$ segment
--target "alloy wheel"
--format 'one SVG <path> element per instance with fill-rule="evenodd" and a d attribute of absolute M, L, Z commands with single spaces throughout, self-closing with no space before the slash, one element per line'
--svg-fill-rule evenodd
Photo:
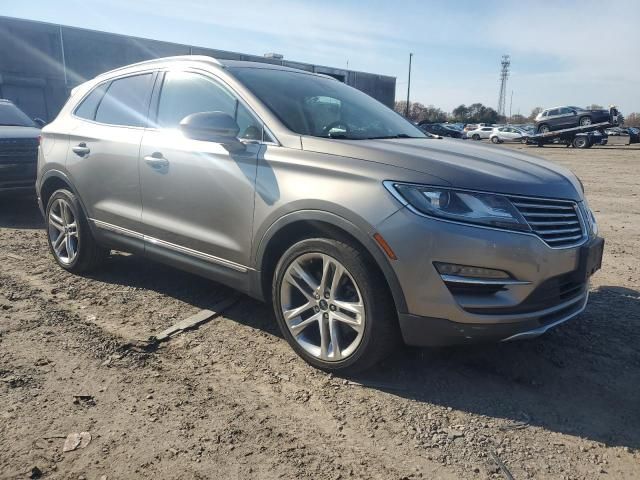
<path fill-rule="evenodd" d="M 356 282 L 345 266 L 331 256 L 319 252 L 304 254 L 294 259 L 286 269 L 280 288 L 280 303 L 284 322 L 295 341 L 308 353 L 318 359 L 330 362 L 344 360 L 354 353 L 362 341 L 366 320 L 364 300 Z"/>
<path fill-rule="evenodd" d="M 71 206 L 66 200 L 59 198 L 51 205 L 48 215 L 48 230 L 49 240 L 53 251 L 58 261 L 66 265 L 71 264 L 78 254 L 78 231 L 77 222 Z"/>

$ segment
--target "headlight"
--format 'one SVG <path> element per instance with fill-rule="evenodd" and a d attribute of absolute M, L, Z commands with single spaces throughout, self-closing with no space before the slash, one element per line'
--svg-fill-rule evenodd
<path fill-rule="evenodd" d="M 508 229 L 530 231 L 529 226 L 516 209 L 506 197 L 499 195 L 455 190 L 439 187 L 424 186 L 392 182 L 385 182 L 385 186 L 398 198 L 404 199 L 405 203 L 424 215 L 455 221 Z"/>

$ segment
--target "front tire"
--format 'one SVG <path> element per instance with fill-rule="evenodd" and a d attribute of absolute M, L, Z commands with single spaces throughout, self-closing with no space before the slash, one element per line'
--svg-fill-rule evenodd
<path fill-rule="evenodd" d="M 473 134 L 472 139 L 477 141 L 480 140 L 480 136 L 477 134 Z"/>
<path fill-rule="evenodd" d="M 538 133 L 547 133 L 550 131 L 550 127 L 546 124 L 543 124 L 538 127 Z"/>
<path fill-rule="evenodd" d="M 292 246 L 284 253 L 275 269 L 272 294 L 275 315 L 282 334 L 297 354 L 312 366 L 326 371 L 349 375 L 369 368 L 389 354 L 397 344 L 400 337 L 393 302 L 383 277 L 369 258 L 354 245 L 336 240 L 324 238 L 314 238 L 300 241 Z"/>
<path fill-rule="evenodd" d="M 491 142 L 495 144 L 497 144 L 501 143 L 499 138 L 495 136 L 493 137 L 491 137 Z"/>
<path fill-rule="evenodd" d="M 47 239 L 50 251 L 59 265 L 70 272 L 77 273 L 88 271 L 98 266 L 104 259 L 108 255 L 109 251 L 98 245 L 94 239 L 83 211 L 75 194 L 66 189 L 61 189 L 54 192 L 47 203 L 46 218 Z"/>

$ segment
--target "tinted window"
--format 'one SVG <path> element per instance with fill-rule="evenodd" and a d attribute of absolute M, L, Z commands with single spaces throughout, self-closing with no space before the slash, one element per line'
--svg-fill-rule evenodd
<path fill-rule="evenodd" d="M 548 115 L 551 116 L 558 115 L 559 113 L 559 109 L 548 110 Z"/>
<path fill-rule="evenodd" d="M 104 94 L 106 85 L 104 84 L 97 87 L 87 96 L 84 99 L 79 106 L 75 109 L 75 115 L 79 117 L 91 120 L 95 119 L 96 110 L 98 105 Z"/>
<path fill-rule="evenodd" d="M 17 126 L 34 127 L 35 125 L 33 121 L 17 107 L 13 103 L 5 102 L 0 102 L 0 126 Z"/>
<path fill-rule="evenodd" d="M 269 108 L 289 129 L 298 134 L 325 137 L 355 139 L 390 137 L 405 137 L 426 138 L 422 131 L 390 109 L 363 93 L 338 81 L 319 76 L 293 71 L 262 68 L 232 68 L 228 69 Z"/>
<path fill-rule="evenodd" d="M 482 131 L 491 131 L 494 129 L 491 127 L 484 127 L 483 126 Z"/>
<path fill-rule="evenodd" d="M 114 80 L 109 86 L 106 93 L 99 104 L 95 119 L 99 122 L 108 124 L 141 127 L 146 125 L 146 116 L 148 108 L 148 99 L 151 88 L 152 73 Z"/>
<path fill-rule="evenodd" d="M 181 120 L 191 114 L 201 112 L 210 112 L 217 111 L 226 113 L 235 119 L 240 129 L 239 137 L 254 140 L 262 140 L 262 125 L 255 118 L 232 94 L 212 80 L 198 74 L 186 72 L 168 72 L 165 77 L 158 107 L 157 123 L 160 128 L 177 128 Z"/>

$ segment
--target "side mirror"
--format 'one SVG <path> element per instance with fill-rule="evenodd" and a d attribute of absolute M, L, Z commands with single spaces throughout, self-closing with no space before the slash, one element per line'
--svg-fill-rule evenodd
<path fill-rule="evenodd" d="M 46 122 L 42 119 L 37 117 L 33 119 L 34 123 L 40 128 L 44 127 L 46 124 Z"/>
<path fill-rule="evenodd" d="M 220 143 L 230 152 L 237 152 L 245 149 L 245 145 L 238 140 L 239 127 L 234 119 L 230 115 L 217 111 L 215 112 L 200 112 L 189 115 L 182 120 L 179 125 L 181 130 L 186 137 L 196 140 Z"/>

